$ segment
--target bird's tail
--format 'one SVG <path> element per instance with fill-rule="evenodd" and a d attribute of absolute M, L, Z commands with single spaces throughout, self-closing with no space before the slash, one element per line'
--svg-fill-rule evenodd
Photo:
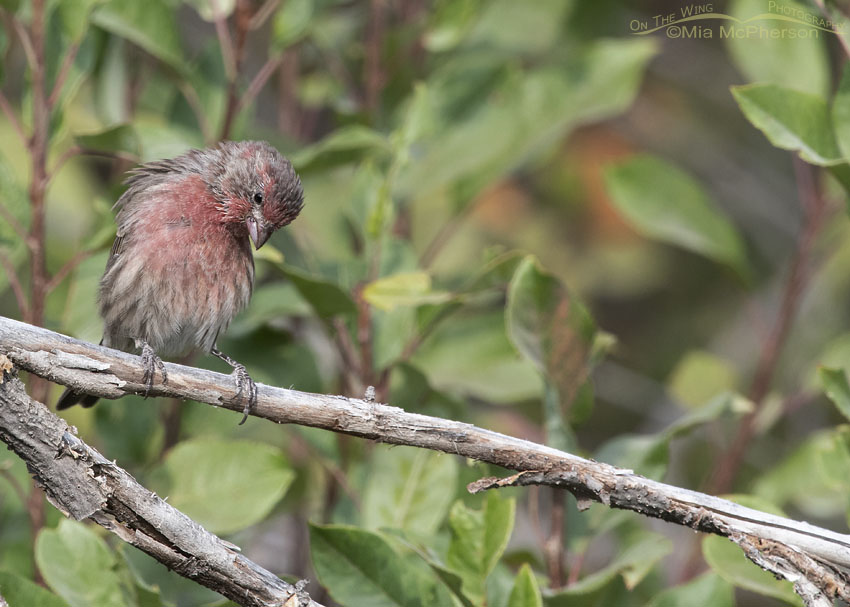
<path fill-rule="evenodd" d="M 56 410 L 64 410 L 78 404 L 85 408 L 91 407 L 97 403 L 99 399 L 99 397 L 75 391 L 67 387 L 58 400 L 56 406 Z M 99 345 L 104 345 L 104 337 L 99 341 Z"/>
<path fill-rule="evenodd" d="M 68 387 L 63 393 L 57 402 L 56 409 L 59 410 L 63 410 L 79 404 L 83 407 L 88 408 L 92 406 L 98 402 L 99 397 L 74 391 Z"/>

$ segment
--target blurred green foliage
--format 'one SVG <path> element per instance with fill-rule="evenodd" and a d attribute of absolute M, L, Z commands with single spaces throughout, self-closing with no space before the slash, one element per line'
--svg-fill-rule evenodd
<path fill-rule="evenodd" d="M 256 255 L 257 281 L 251 306 L 233 324 L 221 346 L 262 382 L 301 390 L 361 396 L 373 385 L 379 399 L 411 411 L 471 422 L 586 455 L 684 486 L 703 487 L 745 426 L 748 456 L 732 471 L 746 502 L 846 529 L 850 472 L 846 419 L 850 405 L 847 296 L 850 292 L 850 231 L 841 211 L 847 187 L 850 71 L 833 84 L 829 50 L 835 38 L 706 41 L 630 35 L 629 22 L 679 10 L 680 3 L 660 2 L 656 10 L 621 2 L 435 0 L 382 2 L 209 0 L 62 0 L 45 5 L 45 94 L 57 83 L 48 126 L 47 267 L 58 279 L 47 294 L 45 325 L 94 343 L 101 337 L 94 296 L 115 228 L 110 210 L 127 168 L 224 139 L 267 139 L 291 158 L 303 180 L 307 203 L 301 216 Z M 638 516 L 595 506 L 583 513 L 571 497 L 561 518 L 549 492 L 533 490 L 470 497 L 464 484 L 500 470 L 410 448 L 389 448 L 306 428 L 280 428 L 194 403 L 151 402 L 131 397 L 66 414 L 82 436 L 196 520 L 241 546 L 248 556 L 281 575 L 319 578 L 310 593 L 327 605 L 499 607 L 733 605 L 737 596 L 738 604 L 798 604 L 789 584 L 771 579 L 721 538 L 671 540 Z M 222 605 L 221 600 L 94 527 L 69 521 L 48 507 L 45 526 L 31 529 L 28 475 L 21 461 L 0 453 L 0 592 L 11 607 Z M 20 317 L 19 292 L 32 290 L 25 233 L 31 227 L 31 153 L 6 112 L 0 116 L 0 314 Z M 34 128 L 33 2 L 1 1 L 2 90 L 24 132 Z M 744 20 L 765 10 L 763 0 L 735 0 L 716 8 Z M 553 573 L 552 524 L 562 524 L 565 570 Z M 747 385 L 770 367 L 764 391 Z M 201 356 L 193 362 L 225 370 L 217 361 Z M 792 258 L 804 273 L 788 275 Z"/>

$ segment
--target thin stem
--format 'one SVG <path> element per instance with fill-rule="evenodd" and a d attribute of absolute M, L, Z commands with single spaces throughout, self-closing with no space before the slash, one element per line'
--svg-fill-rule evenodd
<path fill-rule="evenodd" d="M 25 291 L 19 277 L 11 260 L 1 249 L 0 251 L 0 264 L 7 275 L 10 286 L 14 294 L 18 308 L 23 318 L 28 321 L 30 311 L 26 296 Z"/>
<path fill-rule="evenodd" d="M 18 119 L 5 95 L 0 90 L 0 107 L 6 116 L 20 140 L 26 148 L 29 144 L 29 140 L 25 132 L 22 124 Z"/>
<path fill-rule="evenodd" d="M 260 92 L 274 72 L 283 61 L 283 54 L 280 54 L 275 57 L 269 58 L 252 80 L 248 88 L 236 104 L 235 112 L 236 116 L 245 106 L 249 105 Z"/>
<path fill-rule="evenodd" d="M 836 35 L 846 55 L 850 58 L 850 45 L 840 30 L 836 27 L 833 16 L 825 5 L 824 0 L 814 0 L 814 2 L 818 7 L 820 11 L 826 18 L 828 22 L 832 24 L 832 28 Z M 838 11 L 836 6 L 836 11 Z"/>
<path fill-rule="evenodd" d="M 266 0 L 263 4 L 250 19 L 248 25 L 248 29 L 252 31 L 259 29 L 276 10 L 281 0 Z"/>
<path fill-rule="evenodd" d="M 28 235 L 26 229 L 2 203 L 0 203 L 0 216 L 8 223 L 16 234 L 22 241 L 26 242 Z"/>
<path fill-rule="evenodd" d="M 785 343 L 808 279 L 808 268 L 814 242 L 822 226 L 827 206 L 814 181 L 811 169 L 795 157 L 794 163 L 801 205 L 804 211 L 804 222 L 785 285 L 779 312 L 773 327 L 763 344 L 748 396 L 755 405 L 755 410 L 743 418 L 736 437 L 728 450 L 716 464 L 713 478 L 710 485 L 712 493 L 719 494 L 726 493 L 730 490 L 755 433 L 755 422 L 767 396 Z"/>
<path fill-rule="evenodd" d="M 52 90 L 47 101 L 47 106 L 52 109 L 55 106 L 68 75 L 77 55 L 79 48 L 79 43 L 73 43 L 68 50 L 64 58 Z"/>
<path fill-rule="evenodd" d="M 236 76 L 236 62 L 232 38 L 228 26 L 226 18 L 220 12 L 216 14 L 214 22 L 216 32 L 221 50 L 221 54 L 227 80 L 231 82 L 235 80 Z"/>
<path fill-rule="evenodd" d="M 552 489 L 552 503 L 550 536 L 544 545 L 544 550 L 546 557 L 548 574 L 550 581 L 550 586 L 554 591 L 565 586 L 566 581 L 564 576 L 565 564 L 564 537 L 563 533 L 565 508 L 565 492 Z"/>
<path fill-rule="evenodd" d="M 298 54 L 295 48 L 291 47 L 283 51 L 282 58 L 278 72 L 278 85 L 277 89 L 278 105 L 277 121 L 279 129 L 296 139 L 300 139 L 302 134 L 300 115 L 302 111 L 296 94 L 299 75 L 299 61 Z"/>
<path fill-rule="evenodd" d="M 236 28 L 236 34 L 235 45 L 232 39 L 226 21 L 219 15 L 215 20 L 217 34 L 221 43 L 222 59 L 225 65 L 225 72 L 228 80 L 226 108 L 218 140 L 228 139 L 239 108 L 238 82 L 251 16 L 251 2 L 246 0 L 237 0 L 235 24 Z"/>
<path fill-rule="evenodd" d="M 428 269 L 433 263 L 440 253 L 457 232 L 463 223 L 471 214 L 483 197 L 479 195 L 471 201 L 455 216 L 449 219 L 438 231 L 426 247 L 419 260 L 419 265 L 424 269 Z"/>
<path fill-rule="evenodd" d="M 381 50 L 385 25 L 384 0 L 370 0 L 369 23 L 367 33 L 364 69 L 365 92 L 364 99 L 366 111 L 374 116 L 378 106 L 381 90 L 385 77 L 383 73 L 381 62 Z"/>
<path fill-rule="evenodd" d="M 34 71 L 37 63 L 37 58 L 33 42 L 30 35 L 24 27 L 21 21 L 11 15 L 11 21 L 24 51 L 29 68 Z"/>
<path fill-rule="evenodd" d="M 78 251 L 68 262 L 66 262 L 50 280 L 46 286 L 47 293 L 52 292 L 65 278 L 72 271 L 81 263 L 86 259 L 91 256 L 93 252 L 89 250 Z"/>
<path fill-rule="evenodd" d="M 191 109 L 195 117 L 205 142 L 212 143 L 212 131 L 207 121 L 200 98 L 196 90 L 186 81 L 181 79 L 177 85 Z"/>

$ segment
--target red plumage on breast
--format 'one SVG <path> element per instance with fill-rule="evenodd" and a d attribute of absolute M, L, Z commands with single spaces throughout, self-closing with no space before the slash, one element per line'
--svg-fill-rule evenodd
<path fill-rule="evenodd" d="M 133 349 L 135 339 L 145 340 L 157 352 L 166 355 L 183 354 L 196 348 L 209 352 L 219 333 L 225 330 L 234 316 L 246 306 L 251 294 L 254 270 L 247 231 L 243 225 L 222 222 L 220 207 L 202 178 L 196 174 L 181 174 L 129 194 L 118 215 L 118 237 L 101 283 L 99 301 L 100 311 L 105 323 L 104 345 L 126 350 Z"/>

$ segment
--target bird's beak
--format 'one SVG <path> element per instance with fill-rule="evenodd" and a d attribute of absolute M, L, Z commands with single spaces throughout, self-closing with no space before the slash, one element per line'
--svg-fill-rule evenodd
<path fill-rule="evenodd" d="M 259 214 L 249 216 L 246 221 L 246 225 L 251 239 L 256 249 L 261 248 L 269 238 L 271 235 L 272 231 L 261 214 Z"/>

